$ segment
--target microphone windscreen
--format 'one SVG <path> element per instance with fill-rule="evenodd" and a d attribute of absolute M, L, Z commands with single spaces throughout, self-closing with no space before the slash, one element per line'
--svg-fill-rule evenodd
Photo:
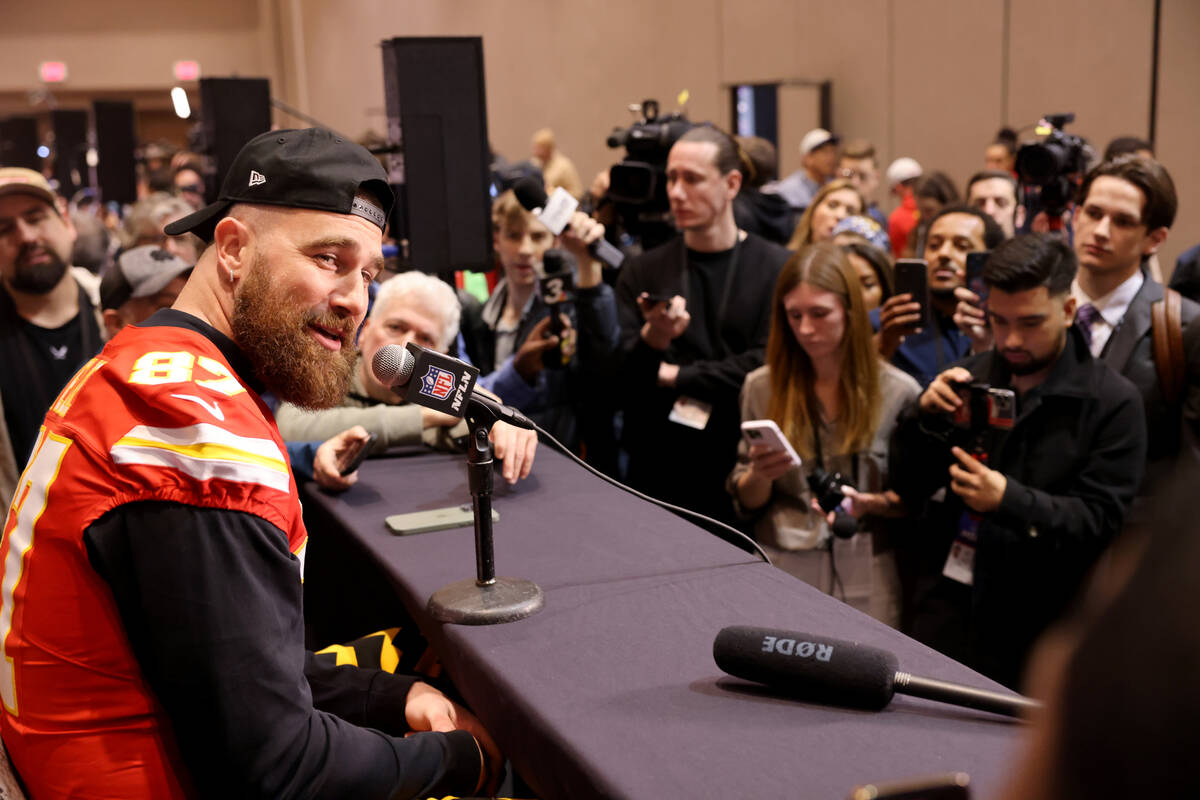
<path fill-rule="evenodd" d="M 714 641 L 713 653 L 716 663 L 724 672 L 742 679 L 767 685 L 786 695 L 819 703 L 875 710 L 884 708 L 891 701 L 894 691 L 893 684 L 898 665 L 896 657 L 890 652 L 852 642 L 792 631 L 732 625 L 721 630 Z"/>
<path fill-rule="evenodd" d="M 841 511 L 835 512 L 834 522 L 831 527 L 832 533 L 837 537 L 843 539 L 848 539 L 854 536 L 858 531 L 858 520 L 851 514 Z"/>
<path fill-rule="evenodd" d="M 539 208 L 545 208 L 548 198 L 544 186 L 538 179 L 531 176 L 524 176 L 513 185 L 512 189 L 516 198 L 523 208 L 529 211 Z"/>
<path fill-rule="evenodd" d="M 393 388 L 406 385 L 411 377 L 415 362 L 414 357 L 404 348 L 394 344 L 389 344 L 379 349 L 372 360 L 372 371 L 377 380 L 388 388 Z"/>

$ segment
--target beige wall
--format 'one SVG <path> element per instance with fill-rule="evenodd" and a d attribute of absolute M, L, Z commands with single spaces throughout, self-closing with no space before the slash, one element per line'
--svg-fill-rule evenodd
<path fill-rule="evenodd" d="M 1194 0 L 1163 0 L 1162 11 L 1157 128 L 1157 155 L 1172 173 L 1179 194 L 1180 208 L 1176 223 L 1160 254 L 1160 261 L 1166 269 L 1173 269 L 1179 253 L 1200 242 L 1200 101 L 1200 47 L 1200 4 Z"/>
<path fill-rule="evenodd" d="M 275 95 L 350 135 L 385 130 L 380 41 L 394 36 L 481 35 L 484 39 L 490 136 L 497 150 L 514 159 L 526 156 L 532 130 L 550 125 L 586 180 L 620 155 L 603 144 L 608 131 L 631 120 L 625 106 L 651 96 L 671 110 L 681 89 L 690 90 L 689 117 L 729 124 L 726 85 L 740 81 L 832 80 L 834 127 L 839 133 L 873 140 L 884 163 L 903 154 L 950 173 L 960 185 L 981 164 L 983 148 L 1002 124 L 1022 127 L 1046 112 L 1075 111 L 1079 121 L 1071 128 L 1102 148 L 1112 135 L 1148 133 L 1153 2 L 1122 0 L 844 0 L 835 4 L 819 0 L 416 0 L 179 0 L 167 5 L 138 0 L 60 0 L 49 15 L 44 5 L 6 3 L 0 33 L 0 94 L 5 109 L 36 85 L 36 64 L 51 58 L 69 62 L 71 90 L 167 88 L 173 60 L 194 57 L 208 75 L 268 76 Z M 1200 240 L 1200 151 L 1193 143 L 1200 121 L 1195 85 L 1200 73 L 1200 2 L 1164 0 L 1157 127 L 1160 156 L 1178 180 L 1181 213 L 1163 254 L 1167 266 L 1184 246 Z M 796 130 L 782 152 L 785 170 L 796 165 Z M 276 112 L 279 125 L 299 121 Z"/>
<path fill-rule="evenodd" d="M 0 91 L 27 91 L 38 87 L 38 66 L 42 61 L 59 60 L 68 64 L 68 81 L 60 87 L 68 90 L 170 88 L 174 83 L 172 68 L 176 60 L 198 60 L 207 74 L 218 76 L 236 73 L 256 77 L 268 74 L 269 50 L 263 46 L 260 8 L 253 0 L 210 0 L 152 4 L 143 0 L 62 0 L 40 3 L 19 3 L 5 0 L 0 15 Z"/>

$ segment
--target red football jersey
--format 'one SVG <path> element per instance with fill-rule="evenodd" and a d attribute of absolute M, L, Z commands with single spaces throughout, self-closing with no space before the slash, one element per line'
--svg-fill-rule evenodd
<path fill-rule="evenodd" d="M 0 598 L 0 692 L 4 707 L 0 729 L 14 765 L 35 797 L 169 798 L 185 796 L 169 722 L 145 683 L 132 652 L 109 587 L 91 567 L 83 538 L 84 529 L 111 509 L 125 503 L 156 500 L 255 513 L 286 533 L 291 551 L 303 563 L 306 534 L 284 443 L 264 402 L 235 374 L 215 343 L 189 328 L 165 327 L 125 328 L 67 384 L 49 411 L 6 518 L 0 550 L 3 565 Z"/>

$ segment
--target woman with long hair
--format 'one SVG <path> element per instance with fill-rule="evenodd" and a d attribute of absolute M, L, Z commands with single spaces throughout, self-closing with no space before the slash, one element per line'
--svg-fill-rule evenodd
<path fill-rule="evenodd" d="M 894 271 L 890 260 L 886 251 L 863 241 L 852 241 L 847 243 L 839 243 L 846 253 L 860 280 L 863 290 L 865 307 L 868 312 L 880 306 L 894 294 Z"/>
<path fill-rule="evenodd" d="M 846 217 L 865 213 L 867 205 L 863 196 L 853 184 L 844 179 L 837 179 L 826 184 L 818 191 L 811 204 L 805 209 L 787 245 L 788 249 L 797 250 L 811 243 L 829 241 L 833 236 L 833 230 L 837 223 Z"/>
<path fill-rule="evenodd" d="M 787 453 L 769 450 L 767 445 L 739 443 L 739 458 L 726 484 L 739 512 L 755 519 L 755 536 L 781 568 L 894 626 L 899 622 L 899 583 L 887 533 L 886 519 L 904 513 L 896 494 L 885 491 L 888 441 L 902 409 L 919 396 L 919 386 L 911 377 L 882 361 L 875 350 L 860 282 L 844 251 L 829 241 L 806 247 L 786 261 L 776 284 L 765 365 L 747 375 L 741 394 L 742 421 L 773 419 L 803 462 L 795 467 Z M 860 532 L 847 539 L 833 537 L 834 530 L 848 534 L 845 518 L 832 528 L 833 514 L 817 509 L 809 481 L 825 476 L 832 487 L 844 487 L 843 512 L 857 520 Z"/>

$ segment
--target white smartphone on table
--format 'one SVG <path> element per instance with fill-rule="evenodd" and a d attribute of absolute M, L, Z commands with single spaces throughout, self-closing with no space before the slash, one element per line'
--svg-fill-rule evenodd
<path fill-rule="evenodd" d="M 786 451 L 790 456 L 794 466 L 800 465 L 801 460 L 792 445 L 784 435 L 775 421 L 768 419 L 748 420 L 741 423 L 742 434 L 749 445 L 765 444 L 773 451 Z"/>

